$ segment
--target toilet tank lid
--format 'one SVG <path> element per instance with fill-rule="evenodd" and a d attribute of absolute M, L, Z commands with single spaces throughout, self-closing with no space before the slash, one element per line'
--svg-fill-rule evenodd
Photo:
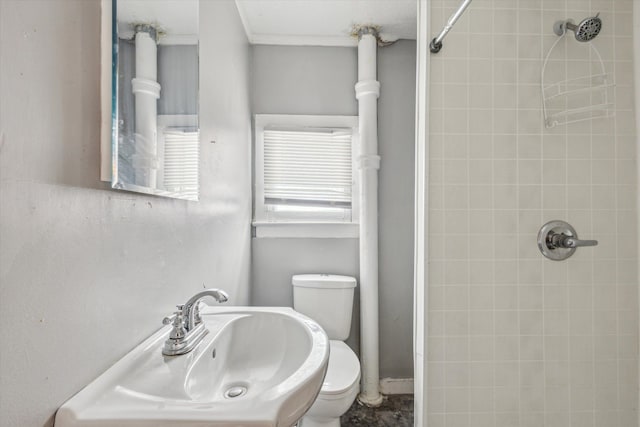
<path fill-rule="evenodd" d="M 356 281 L 355 277 L 328 274 L 302 274 L 292 276 L 292 282 L 293 286 L 315 288 L 352 288 L 356 287 Z"/>

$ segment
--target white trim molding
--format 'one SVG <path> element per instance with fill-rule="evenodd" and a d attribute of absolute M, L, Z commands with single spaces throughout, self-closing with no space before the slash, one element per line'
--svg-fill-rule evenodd
<path fill-rule="evenodd" d="M 341 47 L 357 47 L 357 39 L 348 35 L 342 36 L 328 36 L 294 35 L 251 34 L 253 35 L 249 38 L 249 42 L 254 45 L 273 45 L 296 46 L 308 46 Z"/>
<path fill-rule="evenodd" d="M 323 223 L 299 222 L 295 223 L 253 222 L 255 228 L 254 237 L 257 238 L 359 238 L 359 225 L 352 223 Z"/>
<path fill-rule="evenodd" d="M 416 85 L 416 145 L 415 218 L 414 282 L 414 352 L 414 422 L 416 426 L 427 426 L 427 331 L 428 287 L 428 211 L 429 195 L 428 191 L 429 161 L 429 120 L 429 79 L 428 75 L 429 65 L 429 16 L 430 2 L 422 0 L 417 0 L 418 33 L 416 51 L 417 80 Z"/>
<path fill-rule="evenodd" d="M 384 378 L 380 380 L 380 390 L 383 395 L 414 394 L 414 378 Z"/>

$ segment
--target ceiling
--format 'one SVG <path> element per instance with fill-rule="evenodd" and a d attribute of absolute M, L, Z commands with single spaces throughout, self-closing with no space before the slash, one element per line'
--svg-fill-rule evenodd
<path fill-rule="evenodd" d="M 382 40 L 393 41 L 400 39 L 415 39 L 417 30 L 416 21 L 416 0 L 235 0 L 250 43 L 256 44 L 308 45 L 317 46 L 354 46 L 357 42 L 350 34 L 354 25 L 375 25 L 380 27 Z"/>
<path fill-rule="evenodd" d="M 198 0 L 117 0 L 118 29 L 120 38 L 133 38 L 133 24 L 145 23 L 152 24 L 161 30 L 163 35 L 159 40 L 159 44 L 198 44 Z"/>
<path fill-rule="evenodd" d="M 354 25 L 375 25 L 380 27 L 382 40 L 416 39 L 416 0 L 235 0 L 249 40 L 252 44 L 272 44 L 326 46 L 355 46 L 357 42 L 350 34 Z M 119 33 L 122 38 L 133 38 L 133 28 L 131 24 L 140 23 L 149 23 L 157 26 L 165 33 L 158 43 L 175 44 L 197 44 L 198 15 L 198 0 L 118 0 Z"/>

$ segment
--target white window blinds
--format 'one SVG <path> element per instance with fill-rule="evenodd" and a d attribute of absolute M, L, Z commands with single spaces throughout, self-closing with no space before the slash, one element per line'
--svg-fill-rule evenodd
<path fill-rule="evenodd" d="M 351 209 L 352 204 L 352 189 L 353 185 L 352 162 L 352 128 L 324 128 L 295 130 L 270 128 L 264 130 L 263 138 L 264 156 L 264 205 L 314 206 L 318 207 Z"/>
<path fill-rule="evenodd" d="M 186 196 L 193 197 L 197 200 L 198 193 L 199 135 L 199 131 L 192 131 L 168 128 L 163 131 L 164 143 L 164 185 L 166 190 L 181 193 Z"/>

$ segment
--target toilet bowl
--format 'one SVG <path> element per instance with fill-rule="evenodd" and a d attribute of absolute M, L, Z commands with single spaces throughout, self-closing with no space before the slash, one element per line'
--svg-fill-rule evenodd
<path fill-rule="evenodd" d="M 300 427 L 340 427 L 339 419 L 352 405 L 360 389 L 360 364 L 355 354 L 343 341 L 330 340 L 330 353 L 327 373 L 321 391 L 312 406 L 299 424 Z"/>
<path fill-rule="evenodd" d="M 330 353 L 326 376 L 318 396 L 312 406 L 298 424 L 299 427 L 340 427 L 340 418 L 352 405 L 360 389 L 360 363 L 353 350 L 343 342 L 349 335 L 351 323 L 354 289 L 357 281 L 352 277 L 322 274 L 293 275 L 292 282 L 294 289 L 294 309 L 314 320 L 322 326 L 330 340 Z"/>

